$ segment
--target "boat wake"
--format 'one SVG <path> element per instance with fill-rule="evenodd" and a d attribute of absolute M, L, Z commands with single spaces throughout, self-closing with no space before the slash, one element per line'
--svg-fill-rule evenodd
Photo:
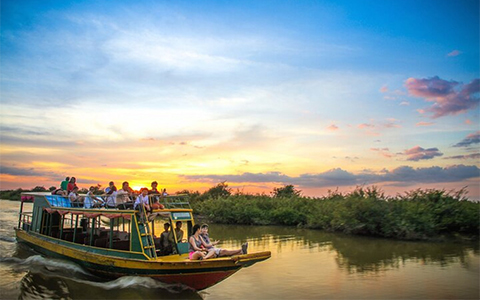
<path fill-rule="evenodd" d="M 184 291 L 193 290 L 187 286 L 176 284 L 169 284 L 158 281 L 151 278 L 146 277 L 132 276 L 125 276 L 109 282 L 96 282 L 80 280 L 76 280 L 77 282 L 86 284 L 100 288 L 105 290 L 128 289 L 132 288 L 135 289 L 140 288 L 155 289 L 159 289 L 166 290 L 171 293 L 178 293 Z"/>
<path fill-rule="evenodd" d="M 80 274 L 88 276 L 94 276 L 89 273 L 79 266 L 73 263 L 67 261 L 48 258 L 43 257 L 39 255 L 35 255 L 24 259 L 16 257 L 0 257 L 0 263 L 3 263 L 12 265 L 14 270 L 19 272 L 28 271 L 36 271 L 34 270 L 43 271 L 48 271 L 54 274 L 60 273 L 69 276 L 74 276 Z"/>
<path fill-rule="evenodd" d="M 16 241 L 17 240 L 13 237 L 8 236 L 0 235 L 0 241 L 8 242 L 11 243 L 15 243 Z"/>
<path fill-rule="evenodd" d="M 149 299 L 157 299 L 161 294 L 168 299 L 180 296 L 195 299 L 201 299 L 200 295 L 187 286 L 178 284 L 167 284 L 147 277 L 133 276 L 125 276 L 112 281 L 106 281 L 104 279 L 91 274 L 75 263 L 58 259 L 47 258 L 40 255 L 33 255 L 24 259 L 17 257 L 0 257 L 0 264 L 8 265 L 14 272 L 20 273 L 24 272 L 26 273 L 21 282 L 22 295 L 26 298 L 34 298 L 39 295 L 48 295 L 52 298 L 76 298 L 85 291 L 94 291 L 98 294 L 108 296 L 105 298 L 111 298 L 111 293 L 120 293 L 118 298 L 122 298 L 122 291 L 129 293 L 128 291 L 143 294 L 140 298 Z M 93 294 L 86 297 L 94 297 Z"/>

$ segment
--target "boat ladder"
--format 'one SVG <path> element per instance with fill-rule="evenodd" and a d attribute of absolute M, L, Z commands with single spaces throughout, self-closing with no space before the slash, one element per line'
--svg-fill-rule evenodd
<path fill-rule="evenodd" d="M 145 209 L 143 205 L 140 205 L 142 214 L 137 218 L 137 220 L 140 236 L 145 254 L 152 258 L 157 258 L 154 240 L 152 235 L 150 231 L 150 227 L 147 220 L 147 215 Z"/>

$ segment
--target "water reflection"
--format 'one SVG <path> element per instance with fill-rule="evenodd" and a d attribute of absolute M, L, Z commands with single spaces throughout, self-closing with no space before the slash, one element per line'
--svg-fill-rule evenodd
<path fill-rule="evenodd" d="M 440 242 L 436 243 L 403 241 L 344 235 L 312 230 L 285 227 L 267 226 L 236 226 L 213 224 L 209 226 L 211 237 L 223 240 L 225 245 L 234 247 L 247 240 L 254 249 L 259 251 L 268 250 L 277 253 L 296 251 L 334 251 L 336 255 L 335 261 L 340 269 L 350 273 L 378 272 L 398 268 L 405 264 L 407 260 L 423 264 L 423 265 L 434 264 L 445 267 L 453 263 L 459 263 L 465 268 L 472 267 L 468 258 L 471 254 L 479 255 L 479 243 L 464 243 Z"/>

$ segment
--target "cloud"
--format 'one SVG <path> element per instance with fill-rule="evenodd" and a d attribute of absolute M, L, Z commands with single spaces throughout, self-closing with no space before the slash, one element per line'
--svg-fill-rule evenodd
<path fill-rule="evenodd" d="M 452 57 L 458 56 L 458 55 L 462 54 L 462 52 L 458 50 L 453 50 L 453 51 L 447 54 L 447 56 Z"/>
<path fill-rule="evenodd" d="M 421 147 L 417 146 L 413 147 L 413 148 L 406 150 L 403 154 L 407 155 L 407 160 L 412 161 L 416 161 L 423 160 L 432 159 L 437 156 L 441 156 L 443 155 L 437 148 L 433 148 L 425 149 Z"/>
<path fill-rule="evenodd" d="M 389 91 L 388 87 L 385 85 L 381 87 L 379 91 L 382 93 L 385 93 Z"/>
<path fill-rule="evenodd" d="M 0 166 L 0 174 L 4 174 L 16 176 L 33 176 L 48 177 L 58 179 L 64 178 L 62 177 L 64 176 L 53 172 L 47 172 L 43 171 L 33 168 L 24 168 L 5 166 Z"/>
<path fill-rule="evenodd" d="M 359 124 L 358 127 L 358 128 L 362 129 L 369 128 L 374 128 L 375 126 L 376 125 L 365 123 L 361 123 L 363 124 Z"/>
<path fill-rule="evenodd" d="M 479 104 L 480 100 L 478 94 L 480 91 L 480 79 L 474 79 L 469 84 L 465 85 L 455 81 L 446 81 L 437 76 L 424 79 L 408 78 L 405 83 L 406 88 L 411 96 L 425 98 L 426 101 L 435 103 L 424 110 L 433 113 L 433 118 L 437 118 L 449 115 L 454 115 L 462 113 L 474 108 Z"/>
<path fill-rule="evenodd" d="M 435 166 L 424 168 L 413 168 L 409 166 L 401 166 L 390 171 L 385 169 L 380 172 L 376 173 L 369 171 L 364 171 L 358 174 L 351 173 L 340 168 L 335 168 L 321 173 L 311 174 L 302 174 L 296 177 L 288 176 L 279 172 L 259 173 L 245 173 L 238 175 L 187 175 L 181 176 L 191 181 L 216 182 L 225 181 L 235 183 L 244 183 L 248 182 L 261 183 L 270 183 L 293 184 L 303 188 L 319 187 L 351 186 L 387 182 L 393 185 L 412 185 L 420 183 L 451 182 L 460 182 L 468 179 L 480 177 L 480 169 L 476 166 L 454 165 L 444 168 Z"/>
<path fill-rule="evenodd" d="M 328 125 L 327 130 L 334 131 L 339 130 L 339 127 L 337 125 L 333 124 L 329 126 Z"/>
<path fill-rule="evenodd" d="M 436 123 L 432 122 L 425 122 L 423 121 L 421 122 L 416 123 L 416 126 L 430 126 Z"/>
<path fill-rule="evenodd" d="M 477 131 L 477 132 L 470 134 L 465 138 L 461 141 L 453 146 L 454 147 L 468 147 L 474 144 L 476 144 L 480 143 L 480 131 Z"/>
<path fill-rule="evenodd" d="M 379 155 L 389 158 L 396 156 L 394 154 L 390 152 L 389 148 L 371 148 L 370 150 L 374 152 L 377 152 Z"/>
<path fill-rule="evenodd" d="M 480 153 L 472 153 L 474 154 L 463 155 L 451 156 L 443 158 L 446 159 L 460 159 L 464 160 L 471 159 L 479 159 L 480 157 Z"/>

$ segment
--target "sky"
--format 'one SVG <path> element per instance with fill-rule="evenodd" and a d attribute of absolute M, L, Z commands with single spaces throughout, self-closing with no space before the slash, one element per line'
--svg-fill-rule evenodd
<path fill-rule="evenodd" d="M 236 191 L 247 193 L 270 193 L 274 188 L 292 184 L 306 196 L 323 196 L 330 190 L 351 191 L 358 186 L 375 186 L 392 195 L 416 189 L 467 190 L 472 199 L 480 198 L 480 126 L 479 2 L 475 0 L 293 1 L 22 1 L 2 0 L 1 4 L 0 59 L 0 190 L 8 189 L 58 186 L 66 176 L 75 176 L 80 187 L 101 184 L 104 188 L 112 179 L 119 187 L 124 180 L 135 188 L 148 187 L 154 179 L 167 191 L 196 190 L 203 191 L 223 181 Z"/>

